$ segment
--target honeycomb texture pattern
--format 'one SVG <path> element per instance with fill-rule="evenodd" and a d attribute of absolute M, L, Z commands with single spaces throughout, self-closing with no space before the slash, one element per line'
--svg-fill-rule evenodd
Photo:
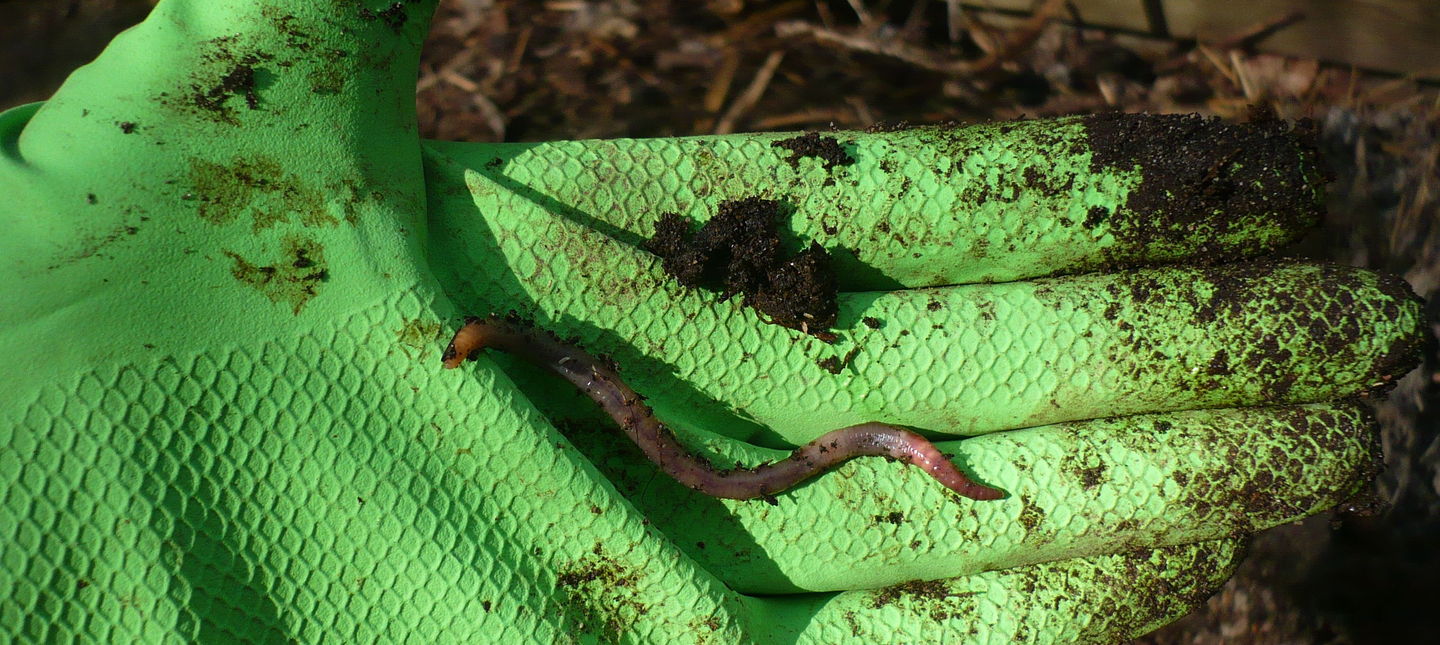
<path fill-rule="evenodd" d="M 634 246 L 661 207 L 700 219 L 724 199 L 764 189 L 800 209 L 796 231 L 854 251 L 846 269 L 879 268 L 849 283 L 918 286 L 1031 277 L 1090 267 L 1119 245 L 1126 231 L 1076 220 L 1130 200 L 1135 170 L 1093 171 L 1072 121 L 846 138 L 859 161 L 834 170 L 780 156 L 773 136 L 436 149 L 422 170 L 410 99 L 424 21 L 435 0 L 363 7 L 292 0 L 171 1 L 73 77 L 44 109 L 0 114 L 0 177 L 8 226 L 0 254 L 0 392 L 0 638 L 7 642 L 558 642 L 1117 641 L 1190 609 L 1230 571 L 1233 543 L 1148 549 L 1186 535 L 1146 514 L 1162 503 L 1200 525 L 1187 539 L 1248 530 L 1308 511 L 1367 473 L 1356 462 L 1364 423 L 1340 407 L 1160 418 L 993 434 L 955 448 L 978 474 L 1009 487 L 1014 497 L 985 507 L 995 534 L 980 533 L 972 508 L 919 488 L 913 471 L 873 461 L 851 465 L 770 505 L 728 506 L 638 479 L 609 443 L 555 432 L 567 418 L 489 355 L 462 371 L 439 370 L 438 353 L 463 312 L 516 309 L 613 357 L 710 453 L 740 459 L 767 454 L 733 436 L 779 445 L 848 415 L 884 413 L 964 434 L 1119 411 L 1328 396 L 1311 373 L 1351 359 L 1342 381 L 1393 378 L 1396 330 L 1414 318 L 1413 303 L 1368 274 L 1281 266 L 1254 275 L 1162 273 L 1011 286 L 1009 291 L 847 295 L 845 341 L 833 347 L 756 324 L 747 310 L 672 289 Z M 1134 372 L 1133 353 L 1216 378 L 1174 390 L 1144 389 L 1178 372 Z M 1189 455 L 1204 440 L 1236 464 L 1257 464 L 1242 478 Z M 1230 227 L 1267 242 L 1286 236 L 1259 213 L 1222 213 L 1257 225 Z M 788 581 L 837 591 L 777 597 L 738 593 Z M 712 510 L 713 534 L 685 534 L 683 505 Z M 854 349 L 850 372 L 820 376 L 815 360 Z M 990 572 L 984 570 L 1105 549 L 1135 551 Z M 1206 245 L 1209 221 L 1178 234 L 1177 252 Z M 986 321 L 986 304 L 1008 316 L 961 339 L 956 322 Z M 865 311 L 887 322 L 863 338 L 852 319 Z M 1235 330 L 1261 332 L 1255 356 L 1219 356 L 1255 339 Z M 1026 135 L 1045 135 L 1070 152 L 1058 157 Z M 827 581 L 837 565 L 858 571 L 846 585 Z M 1274 301 L 1273 292 L 1305 294 L 1307 306 Z M 1171 304 L 1153 297 L 1174 292 L 1208 299 Z M 1322 425 L 1305 446 L 1290 440 L 1307 425 Z M 1315 281 L 1337 287 L 1332 298 L 1301 287 Z M 1236 438 L 1215 439 L 1226 426 L 1250 421 Z M 1152 441 L 1174 447 L 1174 463 L 1158 458 Z M 1043 545 L 1073 533 L 1077 548 Z M 1104 387 L 1136 396 L 1105 401 Z M 988 387 L 990 401 L 962 395 Z"/>
<path fill-rule="evenodd" d="M 1094 268 L 1105 262 L 1107 252 L 1131 232 L 1088 221 L 1092 212 L 1119 212 L 1142 180 L 1140 168 L 1094 168 L 1082 117 L 949 128 L 918 128 L 881 134 L 830 132 L 854 163 L 829 165 L 817 157 L 799 157 L 776 145 L 798 133 L 761 133 L 706 137 L 565 141 L 534 144 L 464 144 L 426 142 L 432 150 L 454 157 L 570 217 L 631 243 L 650 234 L 659 215 L 671 211 L 701 222 L 715 213 L 720 202 L 751 197 L 773 198 L 795 207 L 791 228 L 801 240 L 816 240 L 836 253 L 844 277 L 853 287 L 918 286 L 1012 280 Z M 1169 241 L 1168 257 L 1241 246 L 1240 240 L 1223 239 L 1202 224 Z M 1283 242 L 1295 232 L 1280 230 L 1268 213 L 1227 213 L 1213 217 L 1247 222 L 1239 237 Z"/>
<path fill-rule="evenodd" d="M 1150 435 L 1182 444 L 1204 433 L 1204 424 L 1115 429 L 1142 442 L 1084 440 L 1084 426 L 998 434 L 950 448 L 982 478 L 1011 490 L 1012 499 L 985 506 L 943 498 L 910 468 L 857 461 L 770 504 L 729 506 L 653 487 L 643 514 L 539 415 L 488 360 L 460 373 L 434 369 L 448 321 L 415 313 L 449 307 L 421 296 L 419 285 L 373 307 L 305 328 L 280 326 L 268 342 L 244 346 L 222 343 L 150 358 L 104 361 L 15 390 L 0 422 L 3 486 L 4 625 L 7 639 L 22 642 L 82 639 L 107 641 L 312 640 L 667 641 L 677 634 L 717 642 L 788 640 L 812 633 L 821 641 L 869 623 L 823 605 L 798 615 L 792 601 L 745 596 L 731 590 L 791 586 L 835 589 L 836 562 L 856 570 L 843 588 L 858 589 L 1113 549 L 1117 543 L 1138 546 L 1187 537 L 1142 514 L 1167 500 L 1189 500 L 1175 473 L 1205 471 L 1205 464 L 1154 459 Z M 1295 483 L 1275 505 L 1248 507 L 1223 491 L 1248 489 L 1233 477 L 1193 492 L 1188 518 L 1244 531 L 1305 513 L 1357 476 L 1353 412 L 1308 408 L 1276 419 L 1239 416 L 1235 426 L 1282 429 L 1264 444 L 1230 439 L 1217 451 L 1232 456 L 1251 449 L 1276 458 L 1255 475 Z M 513 254 L 514 278 L 492 264 L 436 264 L 445 272 L 472 265 L 496 283 L 539 286 L 507 293 L 546 299 L 545 280 L 564 254 Z M 759 337 L 736 337 L 758 362 L 783 363 L 788 339 L 764 329 Z M 1285 443 L 1312 413 L 1340 441 Z M 676 333 L 655 342 L 692 343 L 688 355 L 724 350 L 723 338 Z M 994 618 L 991 628 L 1005 635 L 1046 610 L 1029 605 Z M 710 434 L 712 454 L 748 459 L 767 454 Z M 711 531 L 697 536 L 679 508 L 712 509 Z M 1150 621 L 1185 610 L 1194 597 L 1147 608 Z M 994 518 L 991 545 L 969 541 L 985 517 Z M 1155 494 L 1125 499 L 1135 481 L 1159 481 Z M 694 298 L 657 283 L 650 299 Z M 1063 605 L 1047 618 L 1056 625 L 1074 620 L 1074 609 Z M 836 388 L 825 391 L 835 407 L 859 404 Z M 1041 543 L 1076 534 L 1074 549 Z M 717 306 L 721 322 L 750 313 Z M 1062 566 L 1048 584 L 1063 588 L 1069 574 Z M 586 329 L 565 318 L 577 330 L 603 339 L 600 323 Z M 1076 509 L 1069 506 L 1082 491 L 1094 498 Z M 614 480 L 626 492 L 636 477 Z M 1109 460 L 1109 471 L 1086 474 Z M 522 239 L 494 228 L 500 239 Z"/>
<path fill-rule="evenodd" d="M 938 444 L 981 481 L 1008 491 L 1007 499 L 980 503 L 950 494 L 916 468 L 880 460 L 857 459 L 776 499 L 776 504 L 692 498 L 680 484 L 655 476 L 655 468 L 629 447 L 613 443 L 619 429 L 577 436 L 576 443 L 676 545 L 732 587 L 745 592 L 773 593 L 882 587 L 920 578 L 967 575 L 983 571 L 1114 552 L 1117 545 L 1173 545 L 1256 531 L 1299 519 L 1342 502 L 1373 470 L 1378 449 L 1374 426 L 1357 407 L 1311 406 L 1191 411 L 1061 424 Z M 713 436 L 699 446 L 714 462 L 751 464 L 783 458 L 785 452 L 755 448 Z M 814 539 L 815 526 L 845 526 L 822 542 Z"/>
<path fill-rule="evenodd" d="M 654 256 L 544 208 L 484 175 L 437 160 L 437 173 L 468 182 L 473 196 L 456 196 L 438 210 L 480 214 L 442 219 L 435 249 L 442 279 L 456 299 L 481 314 L 512 309 L 615 360 L 637 391 L 650 396 L 659 416 L 674 424 L 772 445 L 799 445 L 835 427 L 876 420 L 915 426 L 940 434 L 967 435 L 1106 416 L 1210 407 L 1313 402 L 1357 395 L 1392 375 L 1387 370 L 1408 360 L 1408 342 L 1422 321 L 1421 305 L 1400 283 L 1360 269 L 1306 264 L 1255 264 L 1205 268 L 1162 268 L 1011 283 L 842 294 L 838 342 L 832 345 L 789 329 L 762 323 L 736 299 L 717 303 L 713 294 L 682 290 L 663 274 Z M 819 364 L 848 357 L 838 375 Z"/>
<path fill-rule="evenodd" d="M 567 642 L 769 642 L 871 640 L 863 634 L 919 610 L 932 620 L 898 633 L 988 638 L 989 630 L 944 621 L 950 614 L 906 600 L 872 624 L 845 603 L 881 607 L 862 592 L 787 598 L 740 596 L 710 575 L 629 502 L 484 359 L 465 373 L 435 370 L 442 337 L 408 335 L 413 313 L 436 306 L 407 292 L 381 306 L 255 346 L 224 346 L 84 368 L 66 382 L 47 381 L 15 393 L 24 403 L 3 409 L 0 466 L 5 494 L 0 510 L 1 624 L 7 642 L 97 641 L 198 642 L 224 641 Z M 953 583 L 982 585 L 1000 595 L 985 616 L 997 634 L 1046 635 L 1021 621 L 1077 626 L 1073 607 L 1010 606 L 1014 584 L 981 577 Z M 1210 588 L 1208 580 L 1175 580 L 1170 588 L 1197 592 L 1139 611 L 1152 622 L 1185 611 Z M 1033 584 L 1063 589 L 1083 560 L 1048 569 L 1028 569 Z M 842 545 L 851 526 L 835 521 L 809 526 L 808 540 Z M 937 531 L 966 509 L 945 500 L 929 500 L 944 510 L 926 524 Z M 795 509 L 788 500 L 783 506 L 757 505 L 781 526 Z M 1164 555 L 1132 569 L 1157 576 L 1174 562 Z M 1116 625 L 1107 634 L 1134 633 L 1134 624 Z M 921 578 L 936 574 L 922 566 L 905 570 Z M 712 562 L 720 570 L 739 563 Z"/>
<path fill-rule="evenodd" d="M 1015 643 L 1121 643 L 1180 616 L 1155 611 L 1161 607 L 1186 604 L 1207 598 L 1231 575 L 1243 552 L 1239 540 L 1225 540 L 1156 550 L 1117 554 L 966 577 L 958 580 L 928 583 L 916 581 L 869 592 L 846 592 L 833 597 L 817 614 L 818 628 L 805 634 L 800 643 L 860 642 L 951 642 L 996 645 Z M 1095 580 L 1102 584 L 1087 585 L 1065 584 L 1064 580 Z M 866 621 L 844 620 L 846 616 L 865 615 Z"/>
<path fill-rule="evenodd" d="M 0 474 L 3 478 L 0 627 L 6 641 L 207 642 L 232 640 L 459 641 L 517 642 L 617 635 L 652 643 L 680 630 L 732 643 L 738 600 L 652 533 L 575 452 L 553 449 L 561 438 L 491 370 L 465 377 L 437 370 L 439 345 L 434 337 L 412 356 L 394 348 L 400 313 L 428 309 L 429 304 L 405 298 L 336 326 L 254 347 L 231 347 L 86 370 L 67 383 L 45 383 L 4 411 Z M 551 528 L 563 523 L 569 539 L 555 540 Z"/>

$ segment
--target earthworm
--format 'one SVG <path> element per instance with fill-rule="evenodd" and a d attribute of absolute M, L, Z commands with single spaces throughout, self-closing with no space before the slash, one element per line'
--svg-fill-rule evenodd
<path fill-rule="evenodd" d="M 662 471 L 689 488 L 716 497 L 742 500 L 768 498 L 856 456 L 883 456 L 920 467 L 941 484 L 962 496 L 977 500 L 994 500 L 1003 496 L 1002 491 L 973 482 L 942 454 L 932 443 L 917 433 L 889 424 L 869 422 L 834 430 L 793 451 L 786 459 L 752 468 L 720 469 L 686 449 L 669 428 L 659 421 L 640 395 L 623 382 L 610 362 L 597 359 L 574 345 L 563 342 L 549 332 L 534 329 L 515 316 L 482 318 L 470 317 L 456 333 L 442 356 L 444 368 L 458 368 L 465 359 L 475 357 L 478 349 L 491 348 L 508 353 L 561 375 L 597 403 Z"/>

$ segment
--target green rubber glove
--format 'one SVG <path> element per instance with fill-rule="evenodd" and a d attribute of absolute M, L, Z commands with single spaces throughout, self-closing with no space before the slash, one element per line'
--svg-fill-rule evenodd
<path fill-rule="evenodd" d="M 1272 129 L 1115 117 L 879 133 L 834 133 L 852 161 L 835 165 L 770 145 L 788 135 L 490 145 L 420 142 L 413 117 L 413 75 L 432 2 L 165 1 L 45 103 L 0 113 L 0 361 L 0 479 L 0 634 L 10 640 L 201 640 L 763 642 L 1111 642 L 1144 632 L 1189 610 L 1230 575 L 1247 533 L 1316 513 L 1344 499 L 1374 472 L 1376 443 L 1371 423 L 1355 403 L 1332 403 L 1393 381 L 1413 365 L 1422 309 L 1401 281 L 1355 269 L 1287 263 L 1158 268 L 1044 278 L 1139 263 L 1257 256 L 1294 237 L 1315 217 L 1313 158 Z M 489 353 L 462 371 L 440 370 L 439 353 L 464 314 L 513 310 L 613 361 L 698 453 L 756 464 L 827 430 L 869 419 L 912 425 L 938 438 L 983 435 L 938 444 L 979 481 L 1008 491 L 1001 501 L 959 500 L 912 466 L 858 458 L 766 503 L 709 499 L 663 478 L 588 402 L 537 368 Z M 795 209 L 787 228 L 836 252 L 842 291 L 834 345 L 762 321 L 737 301 L 678 287 L 639 245 L 664 211 L 704 220 L 724 201 L 754 196 L 781 200 Z"/>

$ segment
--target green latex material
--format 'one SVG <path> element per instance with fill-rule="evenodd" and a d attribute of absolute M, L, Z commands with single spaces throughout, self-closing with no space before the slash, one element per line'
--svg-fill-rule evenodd
<path fill-rule="evenodd" d="M 941 147 L 934 132 L 851 133 L 854 181 L 834 182 L 813 158 L 791 165 L 771 134 L 669 140 L 485 145 L 419 141 L 413 116 L 413 75 L 432 2 L 165 1 L 43 104 L 0 113 L 0 361 L 0 633 L 6 640 L 564 642 L 1117 642 L 1184 614 L 1231 575 L 1247 533 L 1319 512 L 1350 495 L 1375 468 L 1373 425 L 1347 398 L 1406 372 L 1422 320 L 1420 306 L 1396 280 L 1359 270 L 1289 263 L 1220 268 L 1177 267 L 1047 278 L 1125 259 L 1174 260 L 1217 246 L 1258 253 L 1299 234 L 1262 213 L 1212 213 L 1242 226 L 1194 226 L 1142 248 L 1124 248 L 1124 231 L 1077 224 L 1095 207 L 1121 210 L 1144 168 L 1092 171 L 1077 119 L 956 131 Z M 538 369 L 489 355 L 459 371 L 439 370 L 439 352 L 462 315 L 510 309 L 610 356 L 690 445 L 713 458 L 757 463 L 830 428 L 870 418 L 914 425 L 944 441 L 963 468 L 1009 495 L 994 503 L 955 499 L 915 469 L 877 459 L 855 460 L 766 504 L 707 499 L 659 477 L 587 402 Z M 795 205 L 791 233 L 861 250 L 844 258 L 839 341 L 832 345 L 759 321 L 738 303 L 676 288 L 637 245 L 661 211 L 702 218 L 723 198 L 780 197 Z M 1014 192 L 1013 175 L 1039 166 L 1078 176 L 1069 194 Z M 978 199 L 972 187 L 1008 190 L 1009 202 Z M 838 375 L 816 363 L 852 355 Z"/>
<path fill-rule="evenodd" d="M 732 136 L 476 145 L 433 142 L 428 148 L 455 158 L 520 197 L 631 244 L 650 234 L 659 213 L 674 212 L 702 222 L 724 201 L 758 196 L 782 201 L 794 210 L 788 221 L 797 237 L 818 240 L 834 253 L 837 265 L 852 290 L 1005 281 L 1090 269 L 1118 262 L 1179 260 L 1203 253 L 1258 251 L 1295 238 L 1298 229 L 1277 224 L 1273 215 L 1284 206 L 1273 203 L 1253 212 L 1221 212 L 1179 221 L 1118 216 L 1144 179 L 1142 169 L 1094 162 L 1085 118 L 978 125 L 962 128 L 917 127 L 876 136 L 858 132 L 829 132 L 853 162 L 835 166 L 818 157 L 802 157 L 776 144 L 795 137 L 796 133 L 762 133 Z M 1137 246 L 1134 239 L 1159 226 L 1167 234 Z M 1295 195 L 1316 198 L 1315 189 L 1296 188 Z"/>

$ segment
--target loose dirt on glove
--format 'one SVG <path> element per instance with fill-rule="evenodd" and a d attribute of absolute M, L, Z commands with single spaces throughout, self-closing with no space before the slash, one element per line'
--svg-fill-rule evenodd
<path fill-rule="evenodd" d="M 694 233 L 686 219 L 674 213 L 663 214 L 645 248 L 662 257 L 664 270 L 681 284 L 689 288 L 704 287 L 720 291 L 722 300 L 739 293 L 744 295 L 745 303 L 770 319 L 771 323 L 798 330 L 830 342 L 835 336 L 826 330 L 834 326 L 838 310 L 836 280 L 829 253 L 813 240 L 806 250 L 787 258 L 782 255 L 778 226 L 783 204 L 777 201 L 753 197 L 721 203 L 716 215 Z"/>

